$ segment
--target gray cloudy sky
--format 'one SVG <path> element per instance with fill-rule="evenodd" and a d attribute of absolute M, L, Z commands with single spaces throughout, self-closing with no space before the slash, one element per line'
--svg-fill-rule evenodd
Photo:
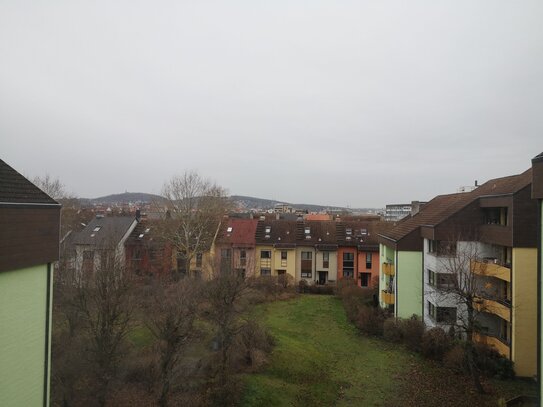
<path fill-rule="evenodd" d="M 531 1 L 402 1 L 235 1 L 31 1 L 0 1 L 0 157 L 26 175 L 50 174 L 61 179 L 68 189 L 80 196 L 91 197 L 126 191 L 159 193 L 165 180 L 185 169 L 197 169 L 233 193 L 290 201 L 359 207 L 429 198 L 441 193 L 455 192 L 459 186 L 521 172 L 530 166 L 530 159 L 543 149 L 543 1 Z"/>

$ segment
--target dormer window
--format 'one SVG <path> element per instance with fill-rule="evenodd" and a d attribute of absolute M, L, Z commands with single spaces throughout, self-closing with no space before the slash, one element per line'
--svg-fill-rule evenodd
<path fill-rule="evenodd" d="M 311 239 L 311 235 L 308 234 L 305 236 L 306 240 L 307 240 Z"/>
<path fill-rule="evenodd" d="M 347 236 L 346 239 L 346 240 L 350 241 L 351 240 L 351 236 Z"/>
<path fill-rule="evenodd" d="M 93 232 L 98 232 L 101 228 L 101 226 L 96 226 L 93 230 Z"/>
<path fill-rule="evenodd" d="M 352 230 L 351 228 L 347 228 L 346 230 L 346 234 L 348 235 L 352 235 Z"/>
<path fill-rule="evenodd" d="M 271 226 L 266 226 L 265 229 L 265 233 L 267 234 L 271 233 Z"/>
<path fill-rule="evenodd" d="M 270 235 L 268 233 L 266 236 L 265 234 L 265 239 L 270 239 Z"/>
<path fill-rule="evenodd" d="M 230 225 L 227 229 L 227 233 L 231 233 L 233 229 Z"/>
<path fill-rule="evenodd" d="M 367 229 L 361 229 L 361 235 L 367 235 Z"/>
<path fill-rule="evenodd" d="M 310 233 L 310 227 L 305 227 L 304 229 L 304 233 L 307 235 L 311 234 Z"/>
<path fill-rule="evenodd" d="M 144 235 L 143 233 L 139 235 L 138 238 L 141 239 L 145 236 Z"/>
<path fill-rule="evenodd" d="M 151 228 L 146 228 L 145 232 L 143 233 L 149 233 L 150 229 Z"/>

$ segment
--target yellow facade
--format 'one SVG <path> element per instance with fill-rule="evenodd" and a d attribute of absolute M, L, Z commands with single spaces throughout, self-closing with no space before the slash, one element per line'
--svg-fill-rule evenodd
<path fill-rule="evenodd" d="M 531 377 L 537 374 L 537 260 L 537 249 L 533 248 L 513 248 L 513 257 L 512 272 L 513 280 L 512 284 L 513 296 L 512 300 L 513 305 L 512 332 L 512 359 L 514 363 L 516 374 L 523 377 Z"/>
<path fill-rule="evenodd" d="M 296 262 L 296 250 L 294 249 L 277 248 L 276 250 L 274 247 L 273 252 L 273 262 L 272 275 L 279 275 L 280 272 L 284 272 L 289 275 L 295 280 Z M 286 259 L 284 258 L 286 254 Z"/>

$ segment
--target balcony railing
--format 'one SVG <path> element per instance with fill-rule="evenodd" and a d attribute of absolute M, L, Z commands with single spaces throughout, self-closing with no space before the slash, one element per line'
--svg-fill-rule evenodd
<path fill-rule="evenodd" d="M 480 312 L 484 312 L 499 316 L 501 318 L 511 323 L 511 306 L 509 302 L 503 301 L 488 299 L 477 297 L 474 301 L 474 308 Z"/>
<path fill-rule="evenodd" d="M 395 303 L 395 295 L 394 293 L 383 290 L 382 289 L 381 295 L 381 299 L 385 304 L 390 305 L 394 305 Z"/>
<path fill-rule="evenodd" d="M 395 268 L 394 264 L 386 263 L 382 263 L 382 268 L 383 274 L 390 276 L 394 276 L 395 274 Z"/>
<path fill-rule="evenodd" d="M 495 349 L 503 356 L 509 359 L 510 357 L 510 349 L 509 345 L 500 339 L 494 336 L 486 335 L 479 333 L 473 333 L 473 340 L 478 343 L 484 344 L 491 347 Z"/>
<path fill-rule="evenodd" d="M 497 261 L 488 259 L 486 260 L 471 260 L 471 270 L 476 274 L 484 276 L 493 277 L 509 282 L 511 282 L 511 269 L 509 265 L 503 264 Z"/>

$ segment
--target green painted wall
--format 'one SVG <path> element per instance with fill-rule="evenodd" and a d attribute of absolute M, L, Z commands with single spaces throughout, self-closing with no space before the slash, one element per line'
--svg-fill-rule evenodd
<path fill-rule="evenodd" d="M 0 406 L 10 407 L 26 406 L 24 407 L 43 406 L 44 394 L 44 383 L 46 328 L 47 264 L 19 270 L 0 273 Z"/>
<path fill-rule="evenodd" d="M 399 251 L 397 255 L 396 272 L 396 301 L 395 308 L 396 316 L 404 318 L 410 318 L 413 314 L 421 316 L 422 310 L 422 252 L 413 252 Z"/>

